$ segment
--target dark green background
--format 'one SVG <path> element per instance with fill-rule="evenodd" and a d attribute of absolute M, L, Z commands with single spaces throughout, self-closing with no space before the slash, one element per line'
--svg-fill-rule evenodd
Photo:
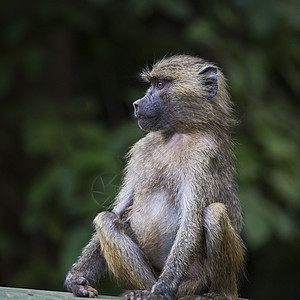
<path fill-rule="evenodd" d="M 237 162 L 237 180 L 244 213 L 245 226 L 243 237 L 248 248 L 246 274 L 241 290 L 241 296 L 257 299 L 300 299 L 300 234 L 299 230 L 300 204 L 300 137 L 299 133 L 300 61 L 300 2 L 296 0 L 273 1 L 265 0 L 184 1 L 180 0 L 89 0 L 81 1 L 29 0 L 25 1 L 3 0 L 0 4 L 0 220 L 0 285 L 62 290 L 65 273 L 88 241 L 92 231 L 91 223 L 95 215 L 110 204 L 116 191 L 124 163 L 124 155 L 128 149 L 142 134 L 132 116 L 132 102 L 143 95 L 146 88 L 137 78 L 138 72 L 146 65 L 166 55 L 181 53 L 192 54 L 214 61 L 222 68 L 227 78 L 240 124 L 233 132 Z M 105 281 L 99 293 L 114 294 L 120 293 Z"/>

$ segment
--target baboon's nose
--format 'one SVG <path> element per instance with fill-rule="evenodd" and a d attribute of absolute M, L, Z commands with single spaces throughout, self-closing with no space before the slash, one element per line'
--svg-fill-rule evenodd
<path fill-rule="evenodd" d="M 138 116 L 140 108 L 139 106 L 140 102 L 140 100 L 136 100 L 133 104 L 134 109 L 134 113 L 136 117 Z"/>
<path fill-rule="evenodd" d="M 138 104 L 136 100 L 133 104 L 134 110 L 137 110 L 138 108 Z"/>

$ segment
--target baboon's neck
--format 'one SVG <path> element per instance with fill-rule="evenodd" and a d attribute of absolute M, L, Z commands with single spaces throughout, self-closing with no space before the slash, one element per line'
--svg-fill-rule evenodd
<path fill-rule="evenodd" d="M 189 136 L 200 135 L 198 136 L 205 135 L 214 136 L 216 139 L 230 142 L 231 139 L 230 134 L 229 126 L 227 127 L 222 125 L 215 122 L 208 122 L 210 123 L 192 124 L 176 128 L 176 130 L 172 129 L 164 130 L 159 132 L 164 142 L 168 142 L 172 140 L 173 139 L 178 139 L 179 136 Z"/>

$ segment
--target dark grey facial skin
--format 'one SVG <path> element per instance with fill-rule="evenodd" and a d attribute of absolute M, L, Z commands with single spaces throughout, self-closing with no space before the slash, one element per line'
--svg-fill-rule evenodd
<path fill-rule="evenodd" d="M 146 95 L 142 99 L 137 100 L 133 103 L 134 111 L 134 117 L 138 120 L 138 124 L 141 129 L 145 131 L 154 131 L 166 129 L 167 124 L 164 121 L 164 113 L 166 109 L 165 104 L 164 97 L 170 85 L 170 82 L 162 81 L 163 80 L 152 81 L 150 87 L 147 91 Z"/>
<path fill-rule="evenodd" d="M 178 112 L 182 110 L 175 108 L 179 105 L 175 103 L 177 98 L 173 99 L 171 91 L 173 83 L 171 80 L 152 79 L 150 88 L 147 91 L 145 96 L 133 103 L 134 111 L 134 115 L 138 122 L 140 128 L 145 131 L 159 131 L 157 130 L 167 131 L 172 128 L 176 130 L 179 124 L 187 123 L 189 120 L 183 119 Z M 209 65 L 202 68 L 199 73 L 199 83 L 202 87 L 202 93 L 197 96 L 199 101 L 209 101 L 217 95 L 218 87 L 218 77 L 217 79 L 218 69 L 214 66 Z M 193 121 L 197 123 L 203 116 L 196 110 L 200 108 L 198 104 L 193 111 L 191 104 L 190 103 L 191 116 L 197 117 Z"/>

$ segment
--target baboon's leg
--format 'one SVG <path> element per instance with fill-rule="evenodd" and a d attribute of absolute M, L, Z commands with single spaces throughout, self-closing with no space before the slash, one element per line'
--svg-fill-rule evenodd
<path fill-rule="evenodd" d="M 203 269 L 207 276 L 208 281 L 206 283 L 208 292 L 200 295 L 196 292 L 193 296 L 190 290 L 185 296 L 181 291 L 179 295 L 179 300 L 238 300 L 237 289 L 237 282 L 238 276 L 243 266 L 244 246 L 242 241 L 231 225 L 226 209 L 225 205 L 221 203 L 213 203 L 204 209 L 203 218 L 205 241 L 205 252 L 204 267 Z M 199 288 L 205 286 L 205 281 L 201 282 L 199 280 Z M 204 274 L 199 274 L 200 279 Z M 205 274 L 203 278 L 205 280 Z"/>
<path fill-rule="evenodd" d="M 109 212 L 103 212 L 98 214 L 94 221 L 98 236 L 99 237 L 103 255 L 106 261 L 109 270 L 118 278 L 129 284 L 131 286 L 137 289 L 151 290 L 156 281 L 155 277 L 142 251 L 129 235 L 131 233 L 128 225 L 121 221 L 119 217 L 115 213 Z"/>
<path fill-rule="evenodd" d="M 206 253 L 205 268 L 208 274 L 211 284 L 209 289 L 209 293 L 203 295 L 203 296 L 217 300 L 238 299 L 237 286 L 238 277 L 243 268 L 244 254 L 245 248 L 241 239 L 232 226 L 224 204 L 220 203 L 214 203 L 205 208 L 203 216 L 206 245 Z"/>
<path fill-rule="evenodd" d="M 193 299 L 189 297 L 195 297 L 195 295 L 201 295 L 203 291 L 203 288 L 207 287 L 207 280 L 206 282 L 207 277 L 204 273 L 204 268 L 202 265 L 202 269 L 197 271 L 197 274 L 195 271 L 193 278 L 190 278 L 183 281 L 180 285 L 176 294 L 179 299 Z M 199 297 L 201 296 L 196 296 Z"/>

